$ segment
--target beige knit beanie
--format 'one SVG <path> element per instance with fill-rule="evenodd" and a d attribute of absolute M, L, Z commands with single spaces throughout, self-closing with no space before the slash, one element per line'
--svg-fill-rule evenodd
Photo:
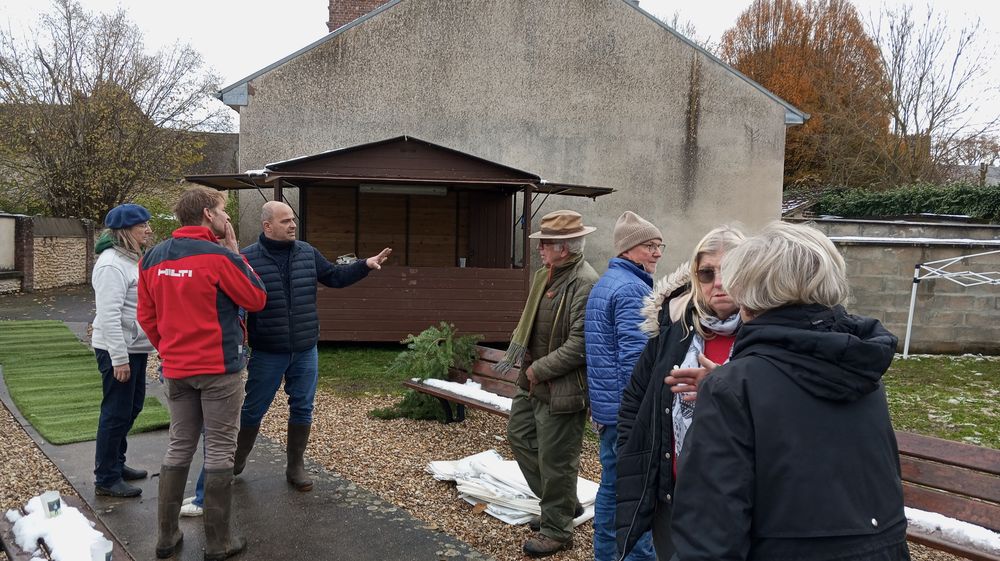
<path fill-rule="evenodd" d="M 618 219 L 614 228 L 613 237 L 616 255 L 620 255 L 636 246 L 654 239 L 663 239 L 662 232 L 651 223 L 631 211 L 625 211 Z"/>

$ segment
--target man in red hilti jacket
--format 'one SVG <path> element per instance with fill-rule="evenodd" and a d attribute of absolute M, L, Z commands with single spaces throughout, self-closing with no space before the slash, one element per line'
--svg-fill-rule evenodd
<path fill-rule="evenodd" d="M 219 561 L 243 551 L 246 541 L 230 534 L 231 482 L 243 391 L 240 373 L 246 367 L 245 332 L 239 308 L 255 313 L 266 305 L 266 292 L 261 280 L 241 255 L 225 208 L 226 198 L 222 192 L 198 186 L 183 192 L 173 211 L 183 227 L 174 231 L 171 238 L 150 249 L 140 261 L 137 319 L 161 357 L 171 421 L 169 445 L 160 470 L 156 558 L 171 558 L 182 539 L 178 519 L 190 464 L 204 425 L 205 467 L 205 561 Z"/>

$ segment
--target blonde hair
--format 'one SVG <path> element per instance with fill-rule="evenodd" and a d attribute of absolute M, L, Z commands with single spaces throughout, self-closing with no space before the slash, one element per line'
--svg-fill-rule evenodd
<path fill-rule="evenodd" d="M 722 265 L 724 287 L 733 300 L 745 311 L 755 316 L 772 309 L 793 304 L 816 304 L 831 307 L 844 303 L 850 295 L 844 259 L 829 238 L 813 227 L 786 223 L 778 221 L 768 225 L 759 233 L 728 254 Z"/>
<path fill-rule="evenodd" d="M 692 300 L 694 307 L 693 329 L 703 338 L 710 339 L 715 335 L 706 331 L 701 325 L 700 318 L 714 315 L 707 301 L 696 274 L 703 256 L 725 254 L 742 243 L 747 238 L 736 226 L 724 225 L 716 228 L 707 233 L 697 244 L 690 260 L 690 275 L 692 291 Z"/>
<path fill-rule="evenodd" d="M 116 229 L 110 228 L 105 230 L 106 234 L 110 239 L 113 246 L 121 248 L 125 250 L 136 254 L 141 257 L 145 253 L 146 247 L 134 239 L 129 232 L 132 227 Z"/>
<path fill-rule="evenodd" d="M 225 205 L 227 200 L 226 193 L 202 186 L 194 186 L 184 191 L 172 210 L 182 226 L 197 226 L 202 224 L 203 210 L 216 208 L 220 203 Z"/>

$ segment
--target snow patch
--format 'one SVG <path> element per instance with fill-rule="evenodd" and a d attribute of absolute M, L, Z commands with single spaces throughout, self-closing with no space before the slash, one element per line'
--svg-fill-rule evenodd
<path fill-rule="evenodd" d="M 905 515 L 908 520 L 910 527 L 929 534 L 938 534 L 945 539 L 954 543 L 965 545 L 976 549 L 990 552 L 995 555 L 1000 554 L 1000 534 L 983 527 L 947 517 L 940 514 L 904 507 Z"/>
<path fill-rule="evenodd" d="M 108 541 L 102 533 L 94 529 L 94 524 L 77 509 L 63 503 L 59 515 L 48 518 L 41 502 L 41 496 L 35 496 L 28 501 L 24 509 L 28 514 L 23 516 L 15 510 L 8 510 L 5 517 L 13 523 L 13 532 L 16 544 L 24 551 L 39 559 L 43 555 L 37 542 L 41 538 L 51 551 L 52 559 L 56 561 L 91 561 L 91 547 L 103 547 Z"/>
<path fill-rule="evenodd" d="M 413 382 L 420 383 L 466 397 L 474 400 L 492 405 L 504 411 L 510 412 L 512 403 L 512 399 L 490 392 L 483 390 L 481 384 L 469 380 L 462 384 L 434 378 L 423 379 L 413 378 Z"/>

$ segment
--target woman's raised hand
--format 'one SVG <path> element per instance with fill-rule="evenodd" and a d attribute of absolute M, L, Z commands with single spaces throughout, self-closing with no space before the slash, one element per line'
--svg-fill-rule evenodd
<path fill-rule="evenodd" d="M 682 394 L 683 401 L 696 401 L 698 386 L 702 379 L 715 369 L 718 365 L 710 360 L 703 354 L 698 354 L 698 361 L 701 366 L 693 368 L 680 368 L 675 366 L 665 378 L 665 383 L 671 387 L 671 391 L 676 394 Z"/>

